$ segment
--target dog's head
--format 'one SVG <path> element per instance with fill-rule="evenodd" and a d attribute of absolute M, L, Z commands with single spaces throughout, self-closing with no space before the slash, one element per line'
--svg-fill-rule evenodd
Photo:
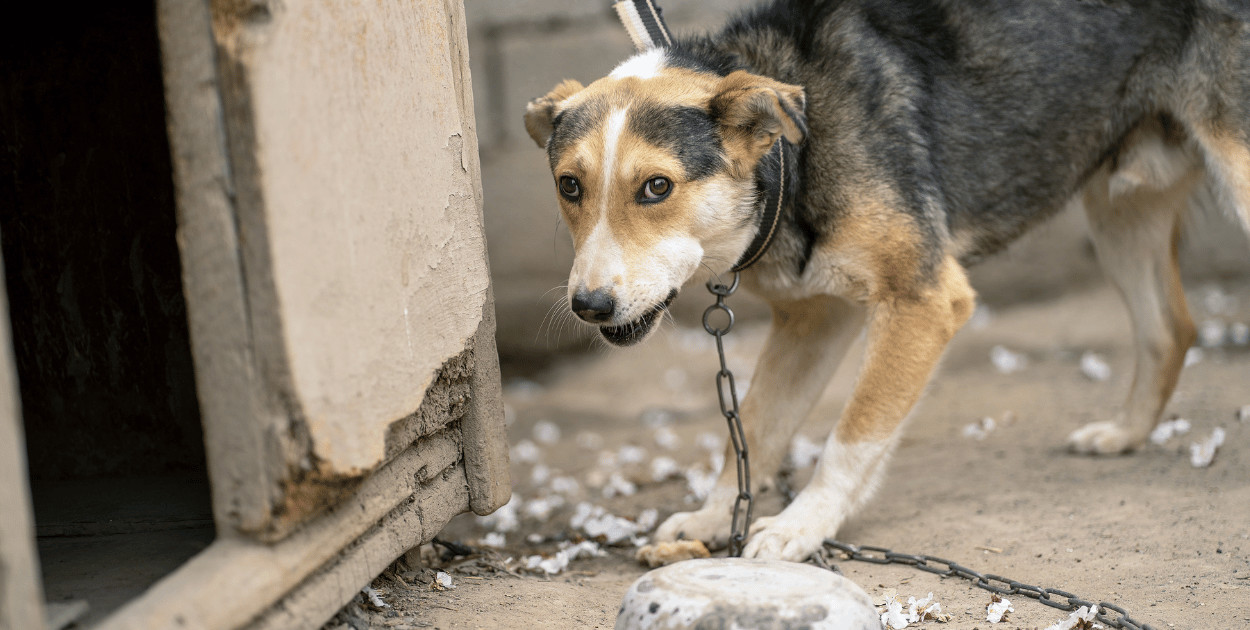
<path fill-rule="evenodd" d="M 724 75 L 670 62 L 665 51 L 657 49 L 634 56 L 605 77 L 587 86 L 568 80 L 528 105 L 524 123 L 532 139 L 547 150 L 560 208 L 573 238 L 575 257 L 568 284 L 570 306 L 580 319 L 598 326 L 604 338 L 615 345 L 633 345 L 648 336 L 662 312 L 683 284 L 699 275 L 727 272 L 752 241 L 756 225 L 755 167 L 780 136 L 797 145 L 803 138 L 804 90 L 740 70 Z"/>

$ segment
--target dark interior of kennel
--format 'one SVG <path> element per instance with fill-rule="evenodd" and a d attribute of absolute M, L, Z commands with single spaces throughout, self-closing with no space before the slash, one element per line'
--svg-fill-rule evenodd
<path fill-rule="evenodd" d="M 2 20 L 0 47 L 0 232 L 41 562 L 47 596 L 50 602 L 86 599 L 96 620 L 211 543 L 213 532 L 205 458 L 175 234 L 176 218 L 154 7 L 151 2 L 118 3 L 36 3 L 24 5 L 24 19 Z"/>

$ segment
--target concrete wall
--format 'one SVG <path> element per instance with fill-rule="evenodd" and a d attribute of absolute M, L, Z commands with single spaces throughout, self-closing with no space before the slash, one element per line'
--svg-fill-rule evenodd
<path fill-rule="evenodd" d="M 546 92 L 563 78 L 574 78 L 586 84 L 602 76 L 634 50 L 606 0 L 579 2 L 560 0 L 472 0 L 466 3 L 486 203 L 486 225 L 499 317 L 500 352 L 518 369 L 540 362 L 552 353 L 588 348 L 589 344 L 556 322 L 548 309 L 560 296 L 572 261 L 571 243 L 559 219 L 552 181 L 543 153 L 527 136 L 521 123 L 525 102 Z M 998 306 L 1021 300 L 1044 299 L 1087 283 L 1102 281 L 1085 234 L 1084 217 L 1066 213 L 1015 244 L 1010 250 L 973 270 L 973 282 L 985 301 Z M 1249 244 L 1233 223 L 1221 215 L 1196 218 L 1192 240 L 1198 245 L 1185 249 L 1185 268 L 1194 275 L 1204 276 L 1250 272 Z M 728 14 L 754 0 L 662 0 L 667 22 L 678 33 L 714 30 L 724 22 Z M 702 292 L 688 291 L 673 305 L 679 319 L 692 323 L 706 305 Z M 758 317 L 766 312 L 742 297 L 743 310 Z"/>

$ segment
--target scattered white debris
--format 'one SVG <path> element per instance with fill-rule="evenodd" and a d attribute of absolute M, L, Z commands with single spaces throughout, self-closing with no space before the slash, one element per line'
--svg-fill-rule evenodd
<path fill-rule="evenodd" d="M 714 339 L 705 330 L 701 328 L 680 328 L 676 334 L 669 337 L 675 339 L 679 348 L 684 351 L 690 353 L 702 352 L 714 345 Z"/>
<path fill-rule="evenodd" d="M 723 439 L 719 434 L 705 431 L 699 434 L 696 439 L 697 446 L 709 452 L 721 452 L 724 448 L 724 443 Z"/>
<path fill-rule="evenodd" d="M 623 445 L 616 454 L 616 459 L 620 464 L 625 465 L 640 463 L 647 459 L 647 451 L 641 447 L 633 445 Z"/>
<path fill-rule="evenodd" d="M 1173 419 L 1159 423 L 1152 432 L 1150 436 L 1150 441 L 1155 444 L 1162 446 L 1173 437 L 1186 434 L 1192 428 L 1192 424 L 1188 420 L 1181 418 L 1175 418 Z"/>
<path fill-rule="evenodd" d="M 483 527 L 498 532 L 510 532 L 516 530 L 519 525 L 519 518 L 518 513 L 522 505 L 522 500 L 519 494 L 513 493 L 509 502 L 490 515 L 476 517 L 477 523 Z"/>
<path fill-rule="evenodd" d="M 705 500 L 714 487 L 718 473 L 708 471 L 698 468 L 691 468 L 686 470 L 684 474 L 687 484 L 687 488 L 694 499 L 700 501 Z"/>
<path fill-rule="evenodd" d="M 602 507 L 583 502 L 576 506 L 575 513 L 570 520 L 570 524 L 573 528 L 581 530 L 590 538 L 603 537 L 605 543 L 611 545 L 631 538 L 641 531 L 639 524 L 628 519 L 610 514 Z"/>
<path fill-rule="evenodd" d="M 1240 422 L 1250 422 L 1250 405 L 1245 405 L 1238 409 L 1236 416 Z"/>
<path fill-rule="evenodd" d="M 1216 315 L 1228 315 L 1232 313 L 1237 309 L 1238 301 L 1236 297 L 1228 294 L 1220 287 L 1216 285 L 1209 285 L 1205 289 L 1202 299 L 1203 306 L 1208 313 Z"/>
<path fill-rule="evenodd" d="M 1080 369 L 1083 375 L 1091 380 L 1100 382 L 1108 380 L 1111 376 L 1111 369 L 1108 363 L 1099 355 L 1091 351 L 1087 351 L 1080 357 Z"/>
<path fill-rule="evenodd" d="M 1201 346 L 1208 348 L 1223 346 L 1227 332 L 1227 327 L 1225 323 L 1219 320 L 1213 319 L 1209 319 L 1202 322 L 1198 328 L 1198 339 Z"/>
<path fill-rule="evenodd" d="M 436 572 L 435 582 L 442 589 L 448 590 L 456 588 L 452 578 L 448 573 L 442 571 Z"/>
<path fill-rule="evenodd" d="M 877 607 L 884 607 L 881 618 L 882 625 L 891 630 L 901 630 L 910 624 L 925 621 L 933 621 L 946 622 L 950 620 L 950 616 L 942 613 L 940 603 L 934 602 L 932 591 L 923 599 L 918 600 L 913 596 L 909 596 L 906 605 L 899 601 L 896 593 L 891 590 L 886 593 L 885 602 Z"/>
<path fill-rule="evenodd" d="M 686 386 L 688 379 L 688 374 L 680 368 L 672 367 L 665 371 L 663 376 L 665 384 L 670 390 L 677 391 L 681 390 Z"/>
<path fill-rule="evenodd" d="M 528 400 L 533 398 L 542 392 L 542 386 L 535 382 L 524 378 L 517 378 L 509 381 L 504 387 L 505 391 L 509 396 L 514 397 L 520 400 Z"/>
<path fill-rule="evenodd" d="M 535 443 L 527 439 L 522 439 L 513 446 L 511 452 L 511 459 L 518 462 L 525 463 L 532 463 L 537 462 L 541 455 L 541 451 Z"/>
<path fill-rule="evenodd" d="M 975 308 L 973 313 L 969 319 L 966 325 L 973 330 L 982 330 L 987 327 L 994 317 L 989 307 L 979 303 Z"/>
<path fill-rule="evenodd" d="M 1005 620 L 1007 613 L 1015 611 L 1011 604 L 1010 600 L 996 596 L 994 596 L 990 604 L 986 605 L 987 616 L 986 620 L 990 623 L 998 623 Z"/>
<path fill-rule="evenodd" d="M 1209 467 L 1213 461 L 1215 457 L 1217 449 L 1224 443 L 1226 435 L 1224 429 L 1220 427 L 1216 427 L 1208 438 L 1200 442 L 1191 443 L 1190 450 L 1190 461 L 1192 466 L 1196 468 L 1202 468 Z"/>
<path fill-rule="evenodd" d="M 552 512 L 565 504 L 565 499 L 559 494 L 545 497 L 532 499 L 525 503 L 523 512 L 527 516 L 542 521 L 547 520 Z"/>
<path fill-rule="evenodd" d="M 675 450 L 681 446 L 681 439 L 670 427 L 662 426 L 656 430 L 653 436 L 657 445 L 666 450 Z"/>
<path fill-rule="evenodd" d="M 548 420 L 540 420 L 533 427 L 532 432 L 535 440 L 542 444 L 551 445 L 559 441 L 561 434 L 560 428 L 554 423 Z"/>
<path fill-rule="evenodd" d="M 652 530 L 658 522 L 658 510 L 653 508 L 649 508 L 642 511 L 636 519 L 636 523 L 640 532 L 646 532 Z"/>
<path fill-rule="evenodd" d="M 1230 343 L 1234 345 L 1241 346 L 1250 345 L 1250 326 L 1242 322 L 1235 322 L 1229 328 L 1228 338 Z"/>
<path fill-rule="evenodd" d="M 677 462 L 671 458 L 666 456 L 658 456 L 651 461 L 650 468 L 650 472 L 652 480 L 658 482 L 663 481 L 680 474 L 681 469 Z"/>
<path fill-rule="evenodd" d="M 815 464 L 823 451 L 822 445 L 809 439 L 801 433 L 796 435 L 791 442 L 789 454 L 789 461 L 792 467 L 797 470 L 805 469 Z"/>
<path fill-rule="evenodd" d="M 551 491 L 564 495 L 571 495 L 580 492 L 580 483 L 574 478 L 567 476 L 559 476 L 551 480 L 550 487 Z"/>
<path fill-rule="evenodd" d="M 668 425 L 673 421 L 673 414 L 666 409 L 652 408 L 643 411 L 640 418 L 645 426 L 652 429 Z"/>
<path fill-rule="evenodd" d="M 1010 374 L 1018 372 L 1026 368 L 1028 364 L 1028 359 L 1026 355 L 1012 351 L 1001 345 L 996 345 L 991 349 L 990 356 L 990 360 L 997 371 L 1003 374 Z"/>
<path fill-rule="evenodd" d="M 977 440 L 984 440 L 992 432 L 996 429 L 997 425 L 996 421 L 991 417 L 986 416 L 977 421 L 964 426 L 961 432 L 964 437 L 973 438 Z"/>
<path fill-rule="evenodd" d="M 709 454 L 709 465 L 712 472 L 718 474 L 723 470 L 725 461 L 725 453 L 718 451 Z"/>
<path fill-rule="evenodd" d="M 540 486 L 546 483 L 552 475 L 551 470 L 548 466 L 541 464 L 536 464 L 531 471 L 531 482 L 535 485 Z"/>
<path fill-rule="evenodd" d="M 1047 627 L 1045 630 L 1075 630 L 1079 628 L 1082 630 L 1091 629 L 1102 629 L 1106 627 L 1096 622 L 1096 617 L 1098 613 L 1098 605 L 1082 606 L 1071 613 L 1068 618 L 1059 621 Z"/>
<path fill-rule="evenodd" d="M 602 491 L 604 498 L 610 499 L 616 496 L 633 496 L 637 491 L 637 486 L 633 483 L 626 479 L 618 472 L 612 472 Z"/>
<path fill-rule="evenodd" d="M 550 557 L 544 558 L 538 554 L 525 558 L 525 568 L 529 570 L 540 570 L 549 575 L 559 574 L 565 570 L 571 561 L 584 557 L 593 557 L 606 555 L 594 541 L 583 541 L 575 545 L 566 542 L 562 544 L 562 548 Z"/>
<path fill-rule="evenodd" d="M 1205 358 L 1205 354 L 1201 348 L 1197 347 L 1191 347 L 1186 351 L 1183 366 L 1186 367 L 1202 362 Z"/>
<path fill-rule="evenodd" d="M 365 586 L 361 591 L 369 600 L 372 605 L 378 608 L 388 608 L 391 606 L 382 600 L 380 594 L 375 589 L 370 586 Z M 447 575 L 441 573 L 439 575 Z"/>
<path fill-rule="evenodd" d="M 482 546 L 494 548 L 503 548 L 506 544 L 506 537 L 503 533 L 495 532 L 491 532 L 486 534 L 483 538 L 479 540 L 479 544 Z"/>
<path fill-rule="evenodd" d="M 597 449 L 603 446 L 603 437 L 598 433 L 591 431 L 580 431 L 576 437 L 576 442 L 579 447 L 587 449 Z"/>

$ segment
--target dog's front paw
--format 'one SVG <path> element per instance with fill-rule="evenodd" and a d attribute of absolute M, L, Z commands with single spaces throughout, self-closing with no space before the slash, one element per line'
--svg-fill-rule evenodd
<path fill-rule="evenodd" d="M 819 549 L 825 539 L 834 535 L 837 531 L 827 531 L 817 519 L 796 518 L 783 513 L 774 517 L 763 517 L 756 520 L 751 529 L 751 535 L 742 555 L 746 558 L 770 559 L 797 562 L 804 561 Z"/>
<path fill-rule="evenodd" d="M 714 546 L 722 546 L 727 542 L 731 525 L 731 515 L 725 510 L 714 510 L 702 509 L 694 512 L 675 513 L 657 528 L 654 538 L 658 542 L 666 542 L 680 539 L 699 540 Z"/>
<path fill-rule="evenodd" d="M 1069 435 L 1067 441 L 1070 448 L 1077 453 L 1095 455 L 1112 455 L 1124 453 L 1140 447 L 1145 442 L 1145 436 L 1140 436 L 1128 430 L 1120 424 L 1110 421 L 1089 423 Z"/>

